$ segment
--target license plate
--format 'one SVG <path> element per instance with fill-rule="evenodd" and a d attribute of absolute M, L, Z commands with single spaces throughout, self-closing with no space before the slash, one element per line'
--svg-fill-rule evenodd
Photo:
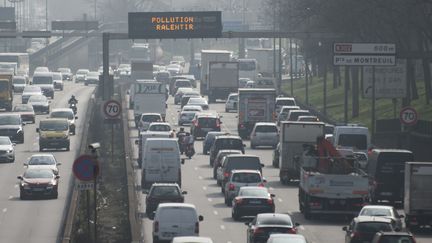
<path fill-rule="evenodd" d="M 384 196 L 390 196 L 393 194 L 390 192 L 381 192 L 380 194 Z"/>
<path fill-rule="evenodd" d="M 35 191 L 39 192 L 44 190 L 44 188 L 33 188 L 33 191 Z"/>
<path fill-rule="evenodd" d="M 261 204 L 261 201 L 257 200 L 252 200 L 248 202 L 251 204 Z"/>
<path fill-rule="evenodd" d="M 171 232 L 164 232 L 162 235 L 165 237 L 174 237 L 176 234 L 177 233 Z"/>

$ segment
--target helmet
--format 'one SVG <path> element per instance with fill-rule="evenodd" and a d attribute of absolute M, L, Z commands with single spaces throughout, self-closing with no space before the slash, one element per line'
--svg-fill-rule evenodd
<path fill-rule="evenodd" d="M 184 130 L 183 126 L 182 128 L 181 126 L 180 131 L 183 132 Z"/>
<path fill-rule="evenodd" d="M 74 94 L 73 96 L 72 94 L 71 98 L 75 98 Z"/>

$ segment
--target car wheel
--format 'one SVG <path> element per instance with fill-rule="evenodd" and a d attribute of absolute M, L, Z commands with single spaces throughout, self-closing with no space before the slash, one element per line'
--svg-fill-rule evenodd
<path fill-rule="evenodd" d="M 53 194 L 52 198 L 53 196 L 53 199 L 58 199 L 58 191 L 56 190 Z"/>
<path fill-rule="evenodd" d="M 25 200 L 28 198 L 23 194 L 25 193 L 20 192 L 20 200 Z"/>
<path fill-rule="evenodd" d="M 237 221 L 241 218 L 239 214 L 234 211 L 232 214 L 232 219 L 233 217 L 234 221 Z"/>
<path fill-rule="evenodd" d="M 15 159 L 15 156 L 8 162 L 13 163 L 14 163 Z"/>
<path fill-rule="evenodd" d="M 44 148 L 41 146 L 39 146 L 39 151 L 42 152 Z"/>
<path fill-rule="evenodd" d="M 220 186 L 221 186 L 221 184 L 220 180 L 217 180 L 217 185 Z M 216 177 L 217 177 L 217 176 L 216 175 Z"/>
<path fill-rule="evenodd" d="M 66 148 L 66 151 L 70 151 L 70 146 L 69 144 Z"/>

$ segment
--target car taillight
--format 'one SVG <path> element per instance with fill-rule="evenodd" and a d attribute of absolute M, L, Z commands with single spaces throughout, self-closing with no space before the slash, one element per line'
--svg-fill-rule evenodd
<path fill-rule="evenodd" d="M 195 233 L 198 234 L 199 234 L 199 222 L 196 222 L 195 225 Z"/>
<path fill-rule="evenodd" d="M 264 183 L 261 183 L 257 186 L 260 187 L 264 187 L 265 186 Z"/>
<path fill-rule="evenodd" d="M 351 237 L 352 239 L 361 238 L 361 236 L 362 236 L 360 232 L 356 231 L 355 231 L 351 233 Z"/>
<path fill-rule="evenodd" d="M 158 221 L 154 221 L 153 226 L 155 234 L 156 233 L 159 231 L 159 222 Z"/>
<path fill-rule="evenodd" d="M 260 228 L 255 228 L 253 232 L 254 236 L 255 235 L 259 234 L 264 233 L 264 230 Z"/>
<path fill-rule="evenodd" d="M 225 178 L 227 178 L 231 175 L 230 174 L 229 172 L 225 172 L 224 175 Z"/>
<path fill-rule="evenodd" d="M 245 127 L 244 124 L 240 124 L 240 128 L 244 128 Z"/>
<path fill-rule="evenodd" d="M 216 127 L 219 128 L 220 128 L 220 121 L 218 120 L 216 120 Z"/>
<path fill-rule="evenodd" d="M 287 230 L 287 233 L 290 234 L 297 234 L 297 232 L 296 228 L 291 228 Z"/>
<path fill-rule="evenodd" d="M 273 205 L 274 201 L 273 203 L 273 199 L 268 199 L 267 202 L 267 204 L 272 205 Z"/>
<path fill-rule="evenodd" d="M 229 190 L 231 191 L 235 190 L 235 185 L 231 183 L 229 185 Z"/>

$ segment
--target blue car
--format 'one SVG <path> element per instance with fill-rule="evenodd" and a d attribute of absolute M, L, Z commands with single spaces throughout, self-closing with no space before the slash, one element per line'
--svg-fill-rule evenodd
<path fill-rule="evenodd" d="M 225 135 L 228 133 L 224 132 L 208 132 L 203 142 L 203 154 L 207 155 L 210 150 L 211 147 L 216 136 L 221 135 Z"/>

